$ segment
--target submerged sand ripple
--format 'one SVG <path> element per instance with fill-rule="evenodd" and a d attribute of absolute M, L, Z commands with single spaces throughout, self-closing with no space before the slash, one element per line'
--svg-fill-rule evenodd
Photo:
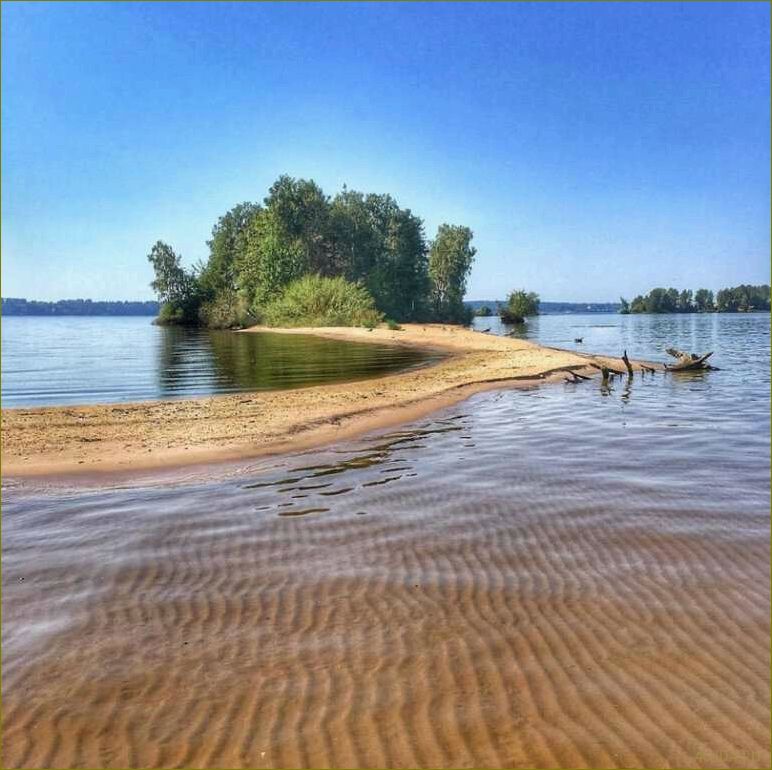
<path fill-rule="evenodd" d="M 129 492 L 98 495 L 89 503 L 62 503 L 58 513 L 66 543 L 40 564 L 17 547 L 6 568 L 5 610 L 14 627 L 38 616 L 45 596 L 52 619 L 63 604 L 69 625 L 52 631 L 42 652 L 11 643 L 4 686 L 4 766 L 23 767 L 765 767 L 769 765 L 769 563 L 762 516 L 750 516 L 726 528 L 722 512 L 685 506 L 678 516 L 659 506 L 658 492 L 642 492 L 633 504 L 623 491 L 589 505 L 542 491 L 536 506 L 509 487 L 493 491 L 442 483 L 443 468 L 423 470 L 421 479 L 340 496 L 332 513 L 286 518 L 256 512 L 255 504 L 273 492 L 250 485 L 158 492 L 155 504 L 141 503 Z M 30 510 L 30 527 L 44 516 Z M 62 555 L 76 541 L 79 551 Z"/>

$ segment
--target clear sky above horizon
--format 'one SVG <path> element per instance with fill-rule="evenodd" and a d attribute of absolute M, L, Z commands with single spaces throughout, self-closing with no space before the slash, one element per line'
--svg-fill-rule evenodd
<path fill-rule="evenodd" d="M 469 299 L 502 298 L 510 288 L 525 287 L 547 300 L 608 301 L 663 285 L 692 288 L 770 282 L 770 15 L 768 3 L 518 3 L 506 4 L 2 3 L 2 296 L 40 298 L 151 299 L 148 252 L 157 239 L 167 240 L 190 264 L 208 254 L 205 242 L 217 217 L 240 200 L 261 200 L 280 173 L 313 178 L 331 195 L 343 186 L 368 192 L 389 192 L 424 219 L 429 237 L 443 221 L 471 226 L 478 252 L 467 295 Z"/>

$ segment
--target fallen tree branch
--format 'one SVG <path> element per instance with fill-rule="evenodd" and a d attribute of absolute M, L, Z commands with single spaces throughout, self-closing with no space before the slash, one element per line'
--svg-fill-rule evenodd
<path fill-rule="evenodd" d="M 625 349 L 623 353 L 622 359 L 627 369 L 628 376 L 633 377 L 633 370 Z"/>
<path fill-rule="evenodd" d="M 605 369 L 610 372 L 616 375 L 622 375 L 626 373 L 620 370 L 615 369 L 606 365 L 602 365 L 591 362 L 588 364 L 592 367 L 602 371 Z"/>

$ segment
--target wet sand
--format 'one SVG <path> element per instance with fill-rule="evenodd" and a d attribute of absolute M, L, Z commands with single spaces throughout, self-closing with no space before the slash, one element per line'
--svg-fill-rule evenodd
<path fill-rule="evenodd" d="M 413 346 L 445 354 L 443 360 L 435 365 L 371 380 L 290 390 L 128 404 L 2 409 L 2 467 L 4 476 L 111 473 L 116 471 L 168 467 L 257 456 L 319 446 L 416 419 L 485 389 L 536 383 L 556 370 L 571 368 L 593 375 L 598 372 L 588 366 L 588 356 L 542 347 L 526 341 L 487 335 L 459 327 L 432 325 L 406 325 L 402 331 L 347 328 L 276 330 L 291 334 L 316 334 L 330 338 Z M 622 362 L 614 359 L 612 365 L 619 368 Z M 566 372 L 558 372 L 555 379 L 562 379 Z"/>

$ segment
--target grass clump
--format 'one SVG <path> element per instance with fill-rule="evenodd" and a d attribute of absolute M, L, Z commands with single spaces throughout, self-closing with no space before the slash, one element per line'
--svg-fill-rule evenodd
<path fill-rule="evenodd" d="M 382 315 L 376 308 L 374 299 L 363 285 L 347 281 L 341 277 L 332 278 L 315 275 L 307 275 L 290 283 L 278 298 L 268 303 L 261 311 L 263 323 L 269 326 L 281 327 L 328 326 L 375 326 L 381 321 Z"/>
<path fill-rule="evenodd" d="M 389 318 L 386 322 L 388 329 L 394 331 L 400 331 L 404 329 L 399 323 Z"/>

